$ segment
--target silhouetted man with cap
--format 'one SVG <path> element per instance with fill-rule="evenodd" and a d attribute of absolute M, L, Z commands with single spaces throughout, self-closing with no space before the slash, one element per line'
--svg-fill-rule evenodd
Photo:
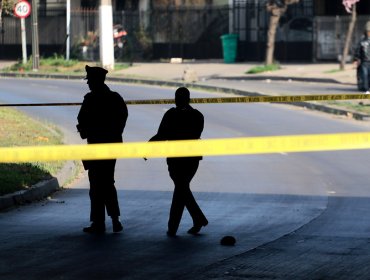
<path fill-rule="evenodd" d="M 175 185 L 168 224 L 167 236 L 175 236 L 180 223 L 184 208 L 187 208 L 193 220 L 193 227 L 187 231 L 190 234 L 196 234 L 200 231 L 202 227 L 207 225 L 208 221 L 198 205 L 190 189 L 190 183 L 198 168 L 199 162 L 203 157 L 197 157 L 167 158 L 169 174 Z M 165 113 L 159 127 L 157 134 L 148 141 L 181 140 L 200 139 L 201 134 L 204 126 L 204 117 L 200 112 L 189 105 L 190 99 L 190 92 L 186 87 L 181 87 L 176 90 L 175 97 L 176 108 L 172 108 Z"/>
<path fill-rule="evenodd" d="M 99 67 L 90 67 L 86 65 L 87 78 L 87 83 L 91 91 L 84 96 L 84 100 L 77 118 L 78 122 L 77 128 L 80 134 L 82 139 L 87 139 L 87 144 L 106 143 L 115 143 L 123 141 L 122 135 L 128 115 L 127 107 L 123 99 L 118 93 L 111 91 L 105 83 L 105 77 L 108 71 Z M 84 168 L 88 171 L 88 175 L 90 183 L 90 190 L 91 210 L 90 215 L 91 225 L 83 229 L 84 232 L 93 233 L 100 233 L 105 232 L 105 208 L 112 221 L 114 232 L 120 232 L 123 228 L 119 218 L 120 212 L 117 196 L 117 192 L 114 183 L 114 175 L 116 159 L 110 159 L 108 160 L 103 160 L 83 161 Z"/>

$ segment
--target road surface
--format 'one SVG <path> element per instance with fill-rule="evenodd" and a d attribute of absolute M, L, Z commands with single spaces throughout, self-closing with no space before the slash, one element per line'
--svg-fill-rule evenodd
<path fill-rule="evenodd" d="M 205 157 L 192 183 L 192 188 L 210 223 L 197 237 L 185 234 L 191 223 L 189 216 L 185 214 L 176 238 L 168 238 L 165 233 L 172 191 L 172 183 L 168 176 L 165 159 L 152 159 L 146 162 L 142 159 L 119 160 L 116 172 L 116 181 L 124 226 L 124 233 L 114 235 L 108 222 L 108 232 L 102 236 L 85 235 L 81 228 L 88 224 L 89 209 L 88 182 L 85 173 L 70 186 L 47 200 L 0 213 L 0 279 L 172 279 L 179 278 L 190 279 L 235 277 L 253 279 L 331 279 L 368 278 L 369 272 L 364 264 L 369 262 L 368 238 L 370 234 L 370 194 L 368 169 L 370 152 L 366 150 L 330 152 L 218 157 Z M 206 124 L 202 139 L 228 137 L 369 131 L 369 124 L 284 105 L 260 104 L 208 104 L 194 106 L 204 113 Z M 0 103 L 43 102 L 81 102 L 87 88 L 83 81 L 68 81 L 0 79 Z M 170 105 L 148 105 L 144 106 L 129 106 L 129 116 L 124 141 L 145 141 L 155 134 L 161 118 Z M 44 107 L 24 109 L 28 114 L 57 124 L 65 132 L 67 143 L 82 143 L 75 129 L 78 107 Z M 121 93 L 125 99 L 168 98 L 173 97 L 174 89 L 110 84 L 111 88 Z M 234 235 L 238 241 L 235 247 L 223 247 L 218 242 L 223 235 Z M 193 92 L 192 97 L 215 96 L 211 93 Z M 344 270 L 338 268 L 337 261 L 345 266 Z"/>

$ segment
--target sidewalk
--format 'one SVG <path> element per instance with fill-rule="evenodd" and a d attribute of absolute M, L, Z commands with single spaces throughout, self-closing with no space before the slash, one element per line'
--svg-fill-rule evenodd
<path fill-rule="evenodd" d="M 204 81 L 209 79 L 222 78 L 253 79 L 292 79 L 315 80 L 325 82 L 332 82 L 356 85 L 356 72 L 351 64 L 347 64 L 345 71 L 339 71 L 339 63 L 293 63 L 281 64 L 281 69 L 276 71 L 267 72 L 256 74 L 245 74 L 245 72 L 254 67 L 263 65 L 263 63 L 241 63 L 225 64 L 222 60 L 190 61 L 185 60 L 183 63 L 155 62 L 141 62 L 135 63 L 129 68 L 117 71 L 110 75 L 123 78 L 131 78 L 154 79 L 166 81 L 181 81 L 184 77 L 184 73 L 187 69 L 194 71 L 199 81 Z M 14 61 L 4 61 L 0 60 L 0 70 L 15 63 Z"/>
<path fill-rule="evenodd" d="M 129 68 L 121 70 L 115 73 L 114 76 L 152 79 L 156 79 L 168 81 L 183 81 L 184 73 L 187 69 L 194 71 L 199 81 L 204 81 L 208 79 L 221 78 L 254 79 L 260 78 L 272 79 L 270 78 L 283 79 L 289 79 L 315 80 L 325 82 L 335 82 L 356 85 L 356 72 L 349 63 L 344 71 L 339 71 L 339 63 L 293 64 L 281 64 L 282 69 L 275 71 L 256 74 L 245 74 L 245 72 L 254 67 L 262 65 L 262 63 L 242 63 L 226 64 L 221 61 L 186 61 L 182 63 L 135 63 Z"/>

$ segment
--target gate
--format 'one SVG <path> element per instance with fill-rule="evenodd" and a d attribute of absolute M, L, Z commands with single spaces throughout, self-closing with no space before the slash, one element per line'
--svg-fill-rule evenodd
<path fill-rule="evenodd" d="M 313 0 L 303 0 L 298 3 L 289 5 L 286 13 L 282 16 L 276 33 L 275 50 L 275 59 L 279 61 L 311 61 L 313 52 Z M 233 29 L 235 33 L 239 34 L 239 47 L 238 52 L 239 60 L 258 61 L 263 61 L 265 58 L 267 35 L 269 20 L 269 14 L 266 10 L 265 1 L 245 1 L 235 0 L 233 7 Z"/>
<path fill-rule="evenodd" d="M 315 36 L 314 45 L 315 46 L 314 51 L 315 58 L 319 60 L 338 60 L 344 48 L 345 38 L 350 20 L 350 16 L 345 16 L 327 17 L 324 16 L 320 17 L 316 17 L 314 26 L 315 26 L 314 32 Z M 368 19 L 368 16 L 358 16 L 356 22 L 355 28 L 353 32 L 353 37 L 351 41 L 351 45 L 349 54 L 353 55 L 354 50 L 362 35 L 363 35 L 364 27 Z"/>

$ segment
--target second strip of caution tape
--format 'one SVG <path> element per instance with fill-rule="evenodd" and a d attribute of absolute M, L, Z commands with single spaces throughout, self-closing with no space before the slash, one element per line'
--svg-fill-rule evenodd
<path fill-rule="evenodd" d="M 254 154 L 279 153 L 304 152 L 344 150 L 363 149 L 370 149 L 370 133 L 341 133 L 339 134 L 296 135 L 278 136 L 235 138 L 200 140 L 164 141 L 160 142 L 142 142 L 103 144 L 77 145 L 32 146 L 24 147 L 6 147 L 0 148 L 0 162 L 20 162 L 43 161 L 70 160 L 91 160 L 121 158 L 145 158 L 172 157 L 203 156 L 241 155 Z"/>

